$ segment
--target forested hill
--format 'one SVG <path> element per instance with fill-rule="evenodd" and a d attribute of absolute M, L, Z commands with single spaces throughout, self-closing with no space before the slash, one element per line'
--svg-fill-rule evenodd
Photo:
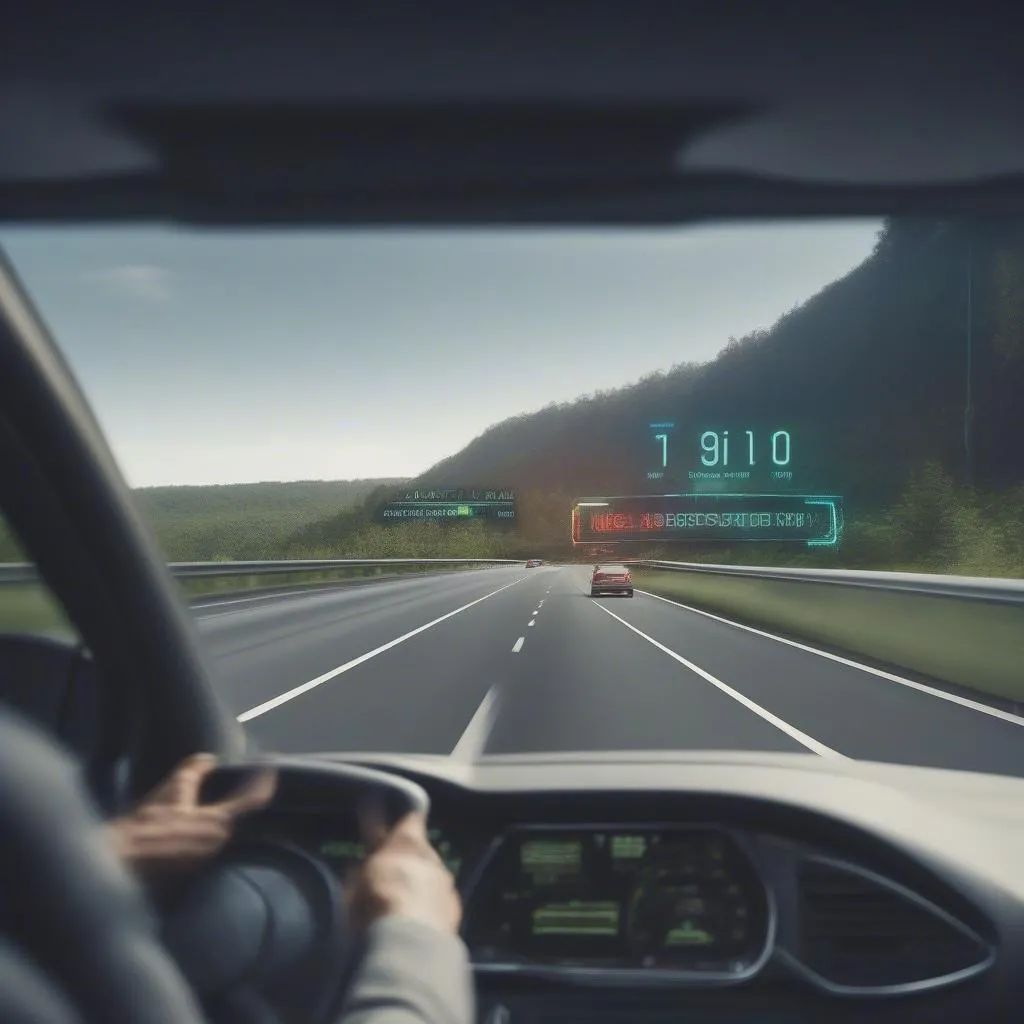
<path fill-rule="evenodd" d="M 398 484 L 400 480 L 359 479 L 355 480 L 274 482 L 204 486 L 172 486 L 141 488 L 133 492 L 141 511 L 152 527 L 170 561 L 230 559 L 271 559 L 281 557 L 291 537 L 312 523 L 323 520 L 358 505 L 377 489 Z"/>
<path fill-rule="evenodd" d="M 169 561 L 198 561 L 232 559 L 277 559 L 287 554 L 292 537 L 312 525 L 349 513 L 367 499 L 404 482 L 399 478 L 304 481 L 211 485 L 185 485 L 136 488 L 133 494 L 142 513 Z M 0 561 L 22 561 L 25 557 L 0 519 Z"/>
<path fill-rule="evenodd" d="M 618 390 L 547 408 L 496 424 L 460 452 L 429 469 L 418 483 L 514 487 L 525 494 L 574 495 L 640 492 L 657 488 L 645 479 L 651 462 L 649 422 L 671 419 L 680 435 L 697 439 L 705 429 L 788 429 L 799 448 L 800 477 L 809 486 L 845 494 L 851 507 L 866 509 L 895 498 L 914 468 L 934 459 L 960 481 L 966 472 L 964 436 L 968 310 L 973 338 L 974 474 L 980 488 L 998 488 L 1024 478 L 1024 447 L 1009 440 L 1021 438 L 1024 418 L 1024 224 L 1003 222 L 968 225 L 954 222 L 889 221 L 869 259 L 766 329 L 730 343 L 714 362 L 698 366 L 687 365 Z"/>

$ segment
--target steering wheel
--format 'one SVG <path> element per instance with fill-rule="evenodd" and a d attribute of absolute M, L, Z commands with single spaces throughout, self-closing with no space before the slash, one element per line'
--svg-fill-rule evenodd
<path fill-rule="evenodd" d="M 26 720 L 0 709 L 0 866 L 4 897 L 0 902 L 0 1021 L 51 1020 L 102 1021 L 106 1024 L 198 1024 L 205 1020 L 201 1002 L 214 1014 L 236 1020 L 275 1021 L 272 997 L 286 989 L 299 992 L 299 1004 L 286 1007 L 287 1017 L 309 1024 L 324 1024 L 345 994 L 339 963 L 350 943 L 338 882 L 324 864 L 286 843 L 238 844 L 202 871 L 174 906 L 162 930 L 140 886 L 120 863 L 85 795 L 76 763 Z M 366 768 L 281 762 L 283 789 L 302 772 L 329 775 L 332 790 L 346 788 L 355 804 L 369 799 L 393 821 L 409 810 L 428 810 L 427 793 L 411 782 Z M 233 768 L 220 774 L 220 784 L 231 784 Z"/>
<path fill-rule="evenodd" d="M 201 869 L 164 908 L 163 939 L 191 986 L 216 1020 L 263 1021 L 274 1006 L 290 1021 L 324 1024 L 335 1020 L 358 957 L 347 922 L 339 879 L 325 863 L 289 841 L 241 841 L 232 843 L 223 854 Z M 280 776 L 275 796 L 267 810 L 296 807 L 300 798 L 315 794 L 318 807 L 327 801 L 338 807 L 337 816 L 352 815 L 350 832 L 356 829 L 361 812 L 389 826 L 411 811 L 429 812 L 429 796 L 414 782 L 376 770 L 352 765 L 276 759 L 271 763 Z M 268 766 L 226 765 L 207 776 L 200 798 L 203 803 L 221 800 L 242 785 L 248 775 Z"/>

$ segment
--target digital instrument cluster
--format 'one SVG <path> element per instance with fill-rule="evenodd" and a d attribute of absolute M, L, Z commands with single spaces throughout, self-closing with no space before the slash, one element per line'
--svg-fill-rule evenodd
<path fill-rule="evenodd" d="M 518 828 L 505 836 L 483 868 L 467 902 L 464 936 L 477 967 L 550 971 L 624 970 L 648 973 L 667 972 L 740 979 L 754 973 L 770 953 L 773 926 L 770 896 L 738 839 L 729 832 L 711 828 L 670 827 L 595 828 Z"/>

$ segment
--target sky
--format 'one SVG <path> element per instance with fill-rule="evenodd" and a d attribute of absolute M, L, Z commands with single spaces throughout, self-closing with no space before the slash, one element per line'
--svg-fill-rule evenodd
<path fill-rule="evenodd" d="M 173 229 L 0 229 L 0 238 L 89 398 L 131 486 L 417 475 L 508 416 L 628 383 L 677 363 L 710 360 L 732 338 L 766 327 L 870 255 L 880 223 L 848 221 L 635 230 L 206 231 Z"/>

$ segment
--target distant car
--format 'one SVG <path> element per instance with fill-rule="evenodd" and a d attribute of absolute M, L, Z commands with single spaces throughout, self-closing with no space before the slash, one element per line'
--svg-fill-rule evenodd
<path fill-rule="evenodd" d="M 633 581 L 629 570 L 625 566 L 614 564 L 612 565 L 595 565 L 593 571 L 591 582 L 591 596 L 595 597 L 602 593 L 621 594 L 633 598 Z"/>
<path fill-rule="evenodd" d="M 526 562 L 526 568 L 540 567 L 542 564 L 542 559 L 531 559 Z"/>

